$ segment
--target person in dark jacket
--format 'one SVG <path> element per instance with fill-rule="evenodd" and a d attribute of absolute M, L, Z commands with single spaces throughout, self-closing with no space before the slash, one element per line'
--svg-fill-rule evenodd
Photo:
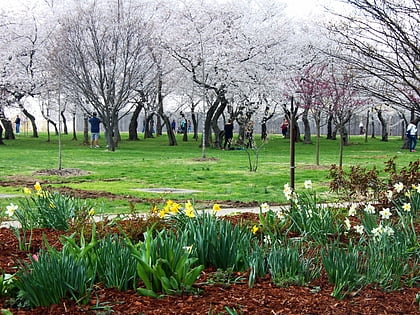
<path fill-rule="evenodd" d="M 223 149 L 225 150 L 227 145 L 229 150 L 230 148 L 232 143 L 233 135 L 233 124 L 231 119 L 228 119 L 228 120 L 224 127 L 224 139 L 225 137 Z"/>

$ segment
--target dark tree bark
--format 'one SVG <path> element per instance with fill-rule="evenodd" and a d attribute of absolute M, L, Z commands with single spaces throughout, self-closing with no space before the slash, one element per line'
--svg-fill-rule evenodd
<path fill-rule="evenodd" d="M 381 141 L 383 141 L 387 142 L 388 140 L 388 124 L 385 119 L 384 120 L 383 114 L 381 109 L 377 109 L 378 118 L 381 123 Z"/>
<path fill-rule="evenodd" d="M 63 129 L 63 134 L 67 135 L 68 134 L 67 121 L 65 115 L 65 110 L 63 110 L 62 109 L 61 114 Z"/>
<path fill-rule="evenodd" d="M 334 115 L 330 114 L 327 121 L 327 134 L 326 139 L 335 140 L 335 138 L 333 138 L 333 127 L 332 129 L 333 116 Z"/>
<path fill-rule="evenodd" d="M 4 134 L 4 139 L 9 140 L 14 140 L 15 138 L 15 136 L 13 130 L 13 126 L 12 122 L 8 119 L 3 118 L 2 120 L 1 118 L 1 123 L 2 123 L 4 127 L 4 131 L 5 135 Z"/>
<path fill-rule="evenodd" d="M 0 145 L 5 145 L 5 143 L 3 141 L 3 128 L 1 124 L 0 125 Z"/>
<path fill-rule="evenodd" d="M 84 139 L 83 143 L 84 145 L 88 145 L 90 144 L 89 137 L 89 129 L 88 116 L 85 112 L 84 117 Z"/>
<path fill-rule="evenodd" d="M 33 132 L 33 133 L 32 137 L 37 138 L 39 137 L 37 127 L 35 121 L 35 117 L 26 110 L 20 102 L 18 102 L 21 109 L 23 113 L 30 121 L 32 126 Z"/>
<path fill-rule="evenodd" d="M 72 141 L 76 141 L 79 139 L 77 139 L 76 122 L 76 113 L 73 113 L 72 118 L 72 135 L 73 133 Z"/>
<path fill-rule="evenodd" d="M 129 136 L 128 140 L 134 141 L 138 141 L 139 139 L 137 130 L 138 128 L 138 121 L 141 111 L 143 108 L 143 104 L 141 101 L 137 101 L 135 106 L 133 114 L 130 120 L 129 127 Z"/>
<path fill-rule="evenodd" d="M 304 138 L 303 142 L 306 144 L 312 144 L 311 136 L 311 132 L 310 125 L 308 117 L 309 111 L 309 107 L 305 107 L 302 117 L 302 119 L 304 126 Z"/>

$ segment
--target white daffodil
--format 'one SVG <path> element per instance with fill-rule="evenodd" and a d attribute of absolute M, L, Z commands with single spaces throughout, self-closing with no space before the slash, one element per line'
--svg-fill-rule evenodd
<path fill-rule="evenodd" d="M 392 214 L 389 208 L 384 208 L 383 210 L 379 211 L 379 215 L 380 214 L 382 219 L 389 219 Z"/>
<path fill-rule="evenodd" d="M 383 229 L 383 233 L 389 236 L 393 236 L 394 235 L 394 231 L 391 227 L 387 226 Z"/>
<path fill-rule="evenodd" d="M 264 204 L 261 204 L 260 209 L 261 207 L 262 212 L 266 212 L 266 211 L 270 210 L 270 206 L 266 203 L 262 203 Z"/>
<path fill-rule="evenodd" d="M 357 212 L 357 206 L 356 204 L 352 204 L 349 209 L 348 215 L 351 216 L 355 216 Z"/>
<path fill-rule="evenodd" d="M 18 206 L 13 204 L 12 202 L 9 206 L 6 206 L 6 214 L 10 217 L 11 217 L 15 214 L 14 213 L 18 208 Z"/>
<path fill-rule="evenodd" d="M 344 220 L 345 226 L 346 224 L 346 229 L 349 230 L 351 229 L 351 224 L 349 218 L 347 218 Z"/>
<path fill-rule="evenodd" d="M 307 189 L 312 189 L 312 181 L 310 180 L 305 180 L 304 184 L 304 188 Z"/>
<path fill-rule="evenodd" d="M 354 226 L 355 231 L 359 234 L 363 234 L 364 232 L 364 227 L 361 225 L 358 225 Z"/>
<path fill-rule="evenodd" d="M 399 193 L 404 189 L 404 187 L 403 183 L 399 182 L 397 183 L 395 183 L 394 186 L 395 190 Z"/>
<path fill-rule="evenodd" d="M 374 214 L 375 212 L 375 207 L 373 205 L 369 204 L 364 208 L 364 210 L 365 212 L 370 214 Z"/>
<path fill-rule="evenodd" d="M 404 203 L 402 207 L 402 208 L 404 211 L 409 212 L 411 209 L 411 204 L 409 203 Z"/>

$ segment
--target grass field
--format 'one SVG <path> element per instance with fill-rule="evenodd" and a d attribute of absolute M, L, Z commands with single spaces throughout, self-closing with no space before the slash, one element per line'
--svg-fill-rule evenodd
<path fill-rule="evenodd" d="M 18 135 L 16 140 L 5 140 L 5 145 L 0 147 L 0 181 L 11 181 L 18 176 L 30 177 L 34 181 L 48 180 L 53 187 L 64 186 L 86 190 L 105 191 L 125 196 L 182 200 L 206 200 L 281 203 L 285 202 L 282 191 L 284 185 L 290 181 L 290 157 L 289 140 L 277 135 L 270 135 L 269 141 L 260 149 L 257 172 L 250 172 L 247 152 L 243 150 L 224 151 L 210 148 L 206 149 L 206 157 L 211 159 L 201 162 L 202 151 L 199 146 L 200 142 L 193 140 L 190 134 L 188 142 L 182 142 L 182 136 L 178 136 L 178 146 L 170 147 L 166 136 L 136 141 L 127 141 L 127 134 L 122 134 L 122 141 L 115 152 L 108 152 L 104 147 L 92 149 L 82 144 L 83 136 L 79 134 L 79 141 L 72 141 L 70 135 L 62 135 L 62 153 L 61 164 L 62 168 L 77 168 L 90 173 L 88 175 L 73 177 L 41 176 L 33 173 L 43 169 L 58 169 L 59 163 L 58 136 L 51 136 L 51 141 L 47 143 L 47 135 L 41 133 L 37 139 L 22 135 Z M 332 164 L 338 164 L 339 140 L 327 140 L 323 136 L 320 147 L 320 166 L 315 166 L 315 144 L 296 143 L 296 160 L 295 181 L 297 190 L 302 189 L 305 180 L 311 179 L 315 189 L 324 199 L 333 200 L 337 197 L 329 191 L 328 170 Z M 391 137 L 388 142 L 382 142 L 377 138 L 368 138 L 367 144 L 362 136 L 350 136 L 350 145 L 344 148 L 344 169 L 348 169 L 351 165 L 361 165 L 370 169 L 375 166 L 383 172 L 385 162 L 396 155 L 398 167 L 406 166 L 409 162 L 419 158 L 418 153 L 411 153 L 401 149 L 402 141 L 400 137 Z M 102 199 L 105 212 L 126 212 L 129 208 L 127 201 L 110 202 Z M 140 191 L 144 188 L 167 188 L 197 190 L 193 193 L 173 194 L 163 194 Z M 10 194 L 19 197 L 23 196 L 22 187 L 0 187 L 0 194 Z M 0 198 L 2 208 L 16 198 Z M 136 204 L 136 210 L 148 210 L 151 205 L 145 204 Z"/>

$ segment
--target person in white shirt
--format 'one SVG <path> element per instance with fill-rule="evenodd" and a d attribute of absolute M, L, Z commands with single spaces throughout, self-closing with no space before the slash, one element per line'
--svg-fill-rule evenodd
<path fill-rule="evenodd" d="M 410 152 L 415 152 L 415 148 L 417 143 L 417 132 L 416 121 L 414 120 L 413 119 L 407 127 L 407 131 L 406 132 L 408 140 L 408 144 Z"/>

